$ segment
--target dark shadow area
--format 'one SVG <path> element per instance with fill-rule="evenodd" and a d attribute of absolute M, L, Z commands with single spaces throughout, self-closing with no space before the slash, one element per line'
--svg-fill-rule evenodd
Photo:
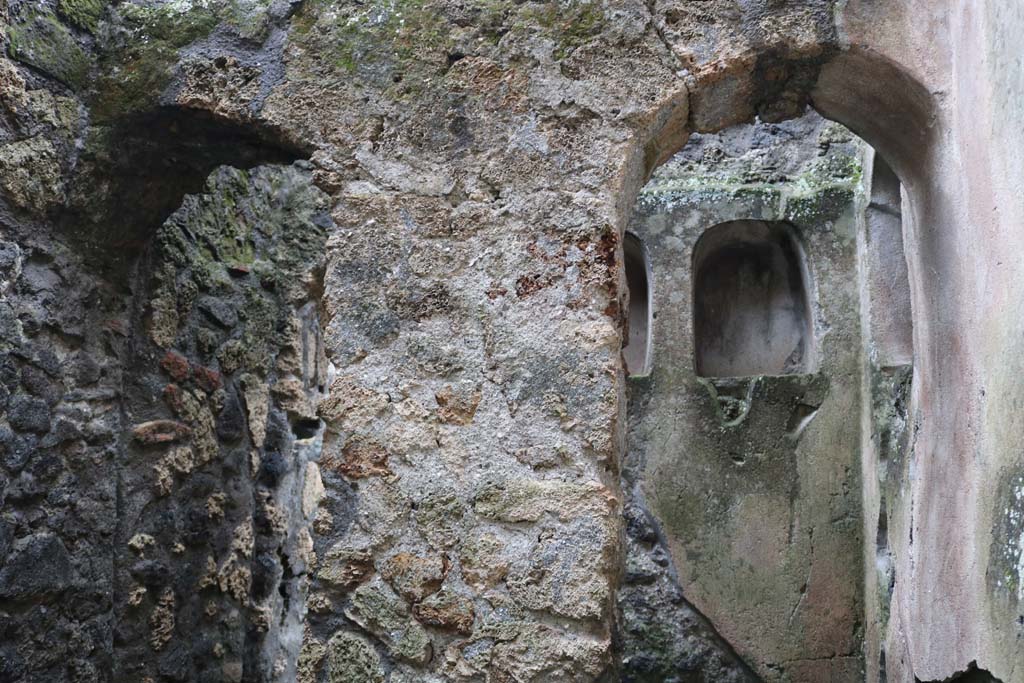
<path fill-rule="evenodd" d="M 116 279 L 122 279 L 133 261 L 166 218 L 180 206 L 185 195 L 201 192 L 211 172 L 221 164 L 246 169 L 262 164 L 287 164 L 308 156 L 308 152 L 287 144 L 272 132 L 256 127 L 225 121 L 205 112 L 172 107 L 164 107 L 123 120 L 112 126 L 94 128 L 87 139 L 70 187 L 69 207 L 58 222 L 66 234 L 81 248 L 86 259 L 102 272 Z"/>
<path fill-rule="evenodd" d="M 923 681 L 915 677 L 915 683 L 1002 683 L 1002 681 L 993 676 L 986 670 L 978 668 L 976 662 L 971 662 L 967 669 L 963 672 L 955 674 L 951 677 L 945 679 L 932 681 Z"/>
<path fill-rule="evenodd" d="M 650 369 L 650 357 L 652 316 L 649 276 L 650 267 L 644 246 L 640 239 L 631 233 L 626 233 L 623 243 L 624 262 L 629 298 L 627 325 L 622 353 L 627 373 L 632 376 L 649 374 Z"/>

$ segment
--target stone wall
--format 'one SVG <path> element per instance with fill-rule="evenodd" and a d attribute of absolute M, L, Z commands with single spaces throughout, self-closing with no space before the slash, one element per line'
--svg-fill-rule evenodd
<path fill-rule="evenodd" d="M 115 680 L 283 680 L 293 676 L 304 614 L 305 584 L 313 551 L 309 528 L 323 489 L 317 464 L 322 434 L 316 408 L 329 380 L 316 299 L 323 287 L 316 275 L 329 225 L 326 197 L 311 185 L 308 172 L 294 167 L 258 167 L 249 173 L 224 167 L 212 175 L 203 195 L 190 196 L 157 233 L 151 250 L 139 263 L 140 296 L 133 314 L 121 408 L 129 426 L 117 464 L 119 499 L 114 551 Z"/>
<path fill-rule="evenodd" d="M 0 248 L 2 300 L 0 304 L 0 411 L 5 416 L 0 425 L 0 558 L 0 678 L 7 680 L 108 680 L 114 658 L 112 607 L 113 554 L 116 543 L 119 456 L 124 427 L 119 398 L 124 373 L 121 361 L 128 344 L 129 312 L 121 292 L 83 268 L 78 256 L 56 237 L 43 230 L 16 229 L 5 224 Z"/>
<path fill-rule="evenodd" d="M 189 680 L 591 681 L 629 676 L 619 616 L 637 546 L 654 563 L 668 558 L 621 487 L 628 397 L 620 354 L 625 300 L 620 241 L 644 182 L 696 132 L 798 116 L 810 105 L 854 130 L 883 154 L 905 187 L 904 225 L 914 318 L 914 372 L 908 400 L 889 401 L 911 426 L 902 476 L 885 499 L 894 583 L 885 638 L 889 681 L 940 680 L 972 664 L 1009 681 L 1021 681 L 1015 497 L 1019 460 L 1017 356 L 1022 168 L 1013 137 L 1019 117 L 1019 10 L 1013 2 L 812 0 L 796 3 L 667 0 L 463 1 L 203 0 L 9 0 L 0 7 L 0 306 L 3 340 L 0 667 L 11 680 Z M 673 612 L 690 625 L 702 671 L 749 675 L 685 600 Z M 250 257 L 284 279 L 271 288 Z M 672 578 L 656 572 L 656 590 L 674 592 Z M 892 396 L 902 396 L 906 382 L 891 377 Z M 182 326 L 164 334 L 172 310 Z"/>

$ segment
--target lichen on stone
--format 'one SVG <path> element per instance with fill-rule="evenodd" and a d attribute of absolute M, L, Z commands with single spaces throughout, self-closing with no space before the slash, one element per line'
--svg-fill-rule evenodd
<path fill-rule="evenodd" d="M 99 36 L 103 45 L 95 94 L 92 99 L 94 117 L 99 123 L 151 107 L 158 97 L 170 83 L 177 63 L 180 49 L 211 33 L 221 19 L 215 6 L 208 3 L 173 3 L 145 5 L 127 2 L 118 4 L 110 21 L 103 23 Z"/>
<path fill-rule="evenodd" d="M 361 586 L 354 591 L 351 598 L 351 605 L 346 611 L 346 615 L 361 626 L 383 640 L 393 656 L 415 663 L 424 664 L 430 659 L 432 650 L 430 638 L 422 626 L 410 614 L 408 605 L 384 584 L 380 582 L 372 582 Z"/>
<path fill-rule="evenodd" d="M 295 20 L 295 37 L 299 42 L 317 46 L 327 54 L 337 68 L 345 72 L 371 74 L 378 70 L 391 71 L 395 78 L 422 77 L 421 70 L 439 70 L 448 46 L 448 37 L 437 7 L 427 0 L 377 0 L 361 6 L 338 5 L 328 0 L 310 0 Z M 422 58 L 431 53 L 434 59 Z"/>
<path fill-rule="evenodd" d="M 349 631 L 339 631 L 332 636 L 326 646 L 329 671 L 328 679 L 330 683 L 384 683 L 384 674 L 379 656 L 371 644 L 363 637 Z"/>
<path fill-rule="evenodd" d="M 50 140 L 40 135 L 32 138 L 0 144 L 0 189 L 16 206 L 41 214 L 62 201 L 65 195 L 65 185 L 62 175 L 60 155 Z"/>
<path fill-rule="evenodd" d="M 1010 470 L 1001 476 L 994 500 L 993 516 L 994 520 L 989 565 L 987 576 L 990 587 L 996 594 L 1003 596 L 1015 605 L 1024 605 L 1024 474 Z"/>

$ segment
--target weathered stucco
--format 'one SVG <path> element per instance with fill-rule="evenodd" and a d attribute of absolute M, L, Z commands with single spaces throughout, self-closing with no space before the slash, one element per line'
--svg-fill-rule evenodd
<path fill-rule="evenodd" d="M 780 125 L 743 126 L 720 136 L 693 137 L 685 150 L 657 172 L 641 194 L 630 229 L 644 241 L 652 257 L 655 324 L 651 375 L 630 381 L 630 426 L 627 462 L 639 484 L 635 492 L 660 522 L 685 595 L 764 680 L 863 680 L 859 424 L 849 418 L 860 410 L 858 367 L 861 353 L 857 276 L 856 217 L 859 206 L 860 148 L 851 133 L 815 117 Z M 796 237 L 807 278 L 816 361 L 812 371 L 795 374 L 705 378 L 695 374 L 693 308 L 697 303 L 693 268 L 696 245 L 720 225 L 735 220 L 785 221 Z"/>
<path fill-rule="evenodd" d="M 630 616 L 659 613 L 688 633 L 686 646 L 669 630 L 680 680 L 784 676 L 807 681 L 875 677 L 883 637 L 888 681 L 940 680 L 975 664 L 1004 681 L 1022 681 L 1019 509 L 1019 284 L 1024 278 L 1021 128 L 1021 8 L 1011 0 L 761 1 L 264 0 L 8 0 L 0 9 L 0 677 L 14 681 L 627 681 Z M 704 216 L 790 220 L 826 272 L 814 277 L 821 364 L 812 376 L 763 380 L 755 390 L 768 438 L 797 393 L 822 402 L 795 446 L 783 447 L 759 499 L 724 462 L 700 475 L 744 504 L 695 524 L 668 508 L 699 509 L 683 492 L 699 485 L 623 468 L 631 423 L 655 405 L 632 404 L 620 354 L 626 302 L 620 243 L 644 183 L 696 131 L 797 117 L 810 105 L 858 133 L 884 157 L 904 184 L 903 225 L 914 321 L 913 383 L 871 372 L 858 336 L 865 309 L 858 278 L 858 221 L 847 188 L 833 201 L 716 195 Z M 790 629 L 743 616 L 742 606 L 769 594 L 772 615 L 800 594 L 800 567 L 843 578 L 798 603 Z M 687 378 L 692 362 L 680 349 L 663 372 L 703 410 L 702 439 L 720 438 L 709 390 Z M 713 555 L 747 547 L 760 558 L 760 581 L 728 595 Z M 791 513 L 830 533 L 772 547 L 744 523 L 780 520 Z M 883 497 L 894 593 L 888 605 L 869 563 Z M 863 474 L 901 424 L 909 424 L 906 449 L 883 483 Z M 636 581 L 639 555 L 666 569 Z M 683 270 L 656 274 L 683 288 L 689 275 Z M 816 606 L 839 610 L 808 627 Z M 707 544 L 704 559 L 684 556 L 692 543 Z M 869 418 L 875 406 L 889 417 L 876 431 Z M 646 496 L 653 519 L 636 506 L 634 489 Z M 810 457 L 832 451 L 834 470 Z"/>

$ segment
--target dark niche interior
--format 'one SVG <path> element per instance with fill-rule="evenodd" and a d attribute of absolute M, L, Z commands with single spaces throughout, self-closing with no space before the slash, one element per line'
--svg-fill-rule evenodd
<path fill-rule="evenodd" d="M 626 233 L 623 243 L 625 273 L 629 292 L 628 323 L 622 352 L 627 373 L 632 376 L 646 375 L 650 372 L 651 324 L 652 311 L 649 278 L 649 263 L 643 243 L 635 234 Z"/>
<path fill-rule="evenodd" d="M 695 346 L 695 368 L 698 375 L 708 377 L 799 374 L 811 371 L 813 339 L 808 303 L 806 267 L 792 227 L 785 223 L 748 220 L 738 220 L 714 226 L 702 235 L 694 251 L 694 276 L 693 299 Z"/>

